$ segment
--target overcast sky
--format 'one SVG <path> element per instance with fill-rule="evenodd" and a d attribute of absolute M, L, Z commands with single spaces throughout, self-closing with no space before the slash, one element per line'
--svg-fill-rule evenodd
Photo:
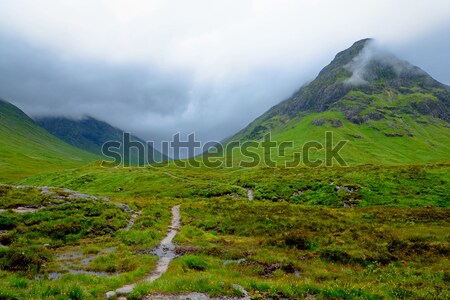
<path fill-rule="evenodd" d="M 350 46 L 356 40 L 372 36 L 397 55 L 422 68 L 443 83 L 450 84 L 450 1 L 446 0 L 353 0 L 297 0 L 293 1 L 273 0 L 227 0 L 223 1 L 203 0 L 146 0 L 139 1 L 125 0 L 71 1 L 55 0 L 0 0 L 0 97 L 13 103 L 32 116 L 61 115 L 78 118 L 84 115 L 90 115 L 149 140 L 169 139 L 176 131 L 185 134 L 195 132 L 201 140 L 220 140 L 235 133 L 272 106 L 289 96 L 303 84 L 314 77 L 340 51 Z"/>

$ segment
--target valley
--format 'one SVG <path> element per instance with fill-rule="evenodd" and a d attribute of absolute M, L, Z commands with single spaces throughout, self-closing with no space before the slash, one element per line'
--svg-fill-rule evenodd
<path fill-rule="evenodd" d="M 151 165 L 116 165 L 100 152 L 101 145 L 111 139 L 120 141 L 125 131 L 93 118 L 74 120 L 61 117 L 37 118 L 35 122 L 17 107 L 0 100 L 0 299 L 205 299 L 448 299 L 450 295 L 450 163 L 449 88 L 418 68 L 391 55 L 376 55 L 366 58 L 373 40 L 363 39 L 341 52 L 309 83 L 222 143 L 224 147 L 235 142 L 250 143 L 258 160 L 251 165 L 242 147 L 235 147 L 232 152 L 207 152 L 200 156 L 175 161 L 160 152 Z M 328 160 L 330 148 L 342 141 L 346 141 L 339 153 L 344 163 L 335 158 Z M 276 146 L 270 154 L 265 152 L 264 142 L 268 133 Z M 297 155 L 309 158 L 313 165 L 304 160 L 294 166 L 288 165 Z M 223 153 L 214 168 L 203 160 Z M 273 161 L 272 165 L 264 164 L 266 157 Z M 304 143 L 315 146 L 305 151 Z M 292 147 L 280 147 L 292 143 Z"/>

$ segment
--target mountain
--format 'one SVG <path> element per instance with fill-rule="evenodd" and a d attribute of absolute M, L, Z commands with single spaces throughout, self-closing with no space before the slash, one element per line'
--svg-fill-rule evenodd
<path fill-rule="evenodd" d="M 9 182 L 43 171 L 52 171 L 66 168 L 71 168 L 85 164 L 98 158 L 97 156 L 80 150 L 60 140 L 46 131 L 38 125 L 20 109 L 5 100 L 0 99 L 0 182 Z"/>
<path fill-rule="evenodd" d="M 64 141 L 72 145 L 81 149 L 97 155 L 102 155 L 101 149 L 103 144 L 108 141 L 122 141 L 124 132 L 123 130 L 116 128 L 105 122 L 90 117 L 86 117 L 80 120 L 75 120 L 62 117 L 41 117 L 34 120 L 49 132 Z M 149 150 L 154 153 L 150 160 L 152 162 L 167 160 L 167 156 L 153 149 Z M 131 164 L 134 165 L 138 163 L 138 157 L 136 151 L 131 151 Z M 131 135 L 131 141 L 139 141 L 145 145 L 145 142 L 141 139 L 135 136 Z"/>
<path fill-rule="evenodd" d="M 270 131 L 275 141 L 294 141 L 297 146 L 311 140 L 323 142 L 326 131 L 332 131 L 336 140 L 348 140 L 348 144 L 341 150 L 350 164 L 378 163 L 389 164 L 439 161 L 447 161 L 450 148 L 450 88 L 434 79 L 420 68 L 398 58 L 392 54 L 380 49 L 372 39 L 365 39 L 356 42 L 349 48 L 337 54 L 330 64 L 321 70 L 317 77 L 310 83 L 302 87 L 289 98 L 274 106 L 229 140 L 259 140 Z"/>

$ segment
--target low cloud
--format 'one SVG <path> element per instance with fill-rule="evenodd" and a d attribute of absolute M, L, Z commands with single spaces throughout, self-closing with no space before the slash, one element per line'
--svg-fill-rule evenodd
<path fill-rule="evenodd" d="M 236 132 L 274 103 L 288 96 L 304 80 L 299 80 L 297 74 L 290 72 L 273 79 L 276 70 L 268 69 L 261 69 L 238 80 L 220 82 L 208 80 L 197 81 L 189 70 L 170 68 L 162 69 L 158 66 L 96 61 L 69 56 L 37 47 L 12 37 L 0 36 L 0 97 L 17 105 L 32 117 L 61 116 L 77 119 L 89 116 L 105 121 L 148 140 L 156 141 L 169 140 L 176 132 L 181 132 L 183 136 L 195 132 L 201 141 L 214 140 L 219 141 Z"/>
<path fill-rule="evenodd" d="M 374 40 L 368 41 L 361 53 L 354 58 L 350 63 L 345 66 L 346 69 L 352 73 L 351 77 L 344 81 L 344 83 L 356 86 L 366 84 L 374 79 L 369 67 L 371 63 L 375 62 L 383 65 L 384 66 L 388 66 L 399 76 L 403 74 L 422 74 L 423 72 L 419 67 L 414 66 L 408 62 L 400 59 Z"/>

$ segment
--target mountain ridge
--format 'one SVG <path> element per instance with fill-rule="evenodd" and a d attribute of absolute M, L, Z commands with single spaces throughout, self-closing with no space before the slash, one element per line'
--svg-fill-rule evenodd
<path fill-rule="evenodd" d="M 41 117 L 35 118 L 35 121 L 49 132 L 59 138 L 74 146 L 97 155 L 102 155 L 101 148 L 104 143 L 108 141 L 122 141 L 123 137 L 124 131 L 105 122 L 94 118 L 90 116 L 86 116 L 79 120 L 63 117 Z M 155 162 L 169 159 L 169 158 L 160 152 L 155 150 L 154 152 L 155 155 L 150 162 Z M 131 160 L 132 164 L 136 164 L 138 160 L 137 155 L 134 151 L 131 151 Z M 145 141 L 133 135 L 130 135 L 131 140 L 140 142 L 144 145 L 146 145 Z M 148 149 L 151 151 L 154 149 Z"/>
<path fill-rule="evenodd" d="M 439 102 L 427 101 L 423 103 L 416 103 L 414 108 L 423 114 L 439 118 L 450 123 L 450 87 L 438 82 L 420 68 L 403 61 L 388 53 L 382 53 L 384 57 L 371 56 L 365 63 L 369 70 L 364 76 L 369 78 L 366 82 L 360 82 L 355 84 L 350 81 L 355 73 L 351 69 L 351 65 L 366 49 L 370 49 L 375 40 L 368 38 L 356 42 L 349 48 L 338 53 L 332 61 L 322 69 L 314 80 L 303 86 L 290 97 L 275 105 L 237 134 L 230 139 L 240 135 L 257 123 L 278 116 L 283 117 L 285 121 L 298 116 L 301 112 L 321 112 L 335 108 L 335 103 L 353 91 L 359 91 L 369 95 L 383 92 L 390 89 L 398 89 L 401 94 L 411 94 L 415 92 L 433 92 Z M 393 67 L 400 65 L 412 72 L 399 72 Z M 348 115 L 350 121 L 358 123 L 358 119 Z M 255 137 L 244 134 L 244 138 Z M 390 61 L 383 61 L 387 56 Z M 341 109 L 344 113 L 347 111 Z"/>

